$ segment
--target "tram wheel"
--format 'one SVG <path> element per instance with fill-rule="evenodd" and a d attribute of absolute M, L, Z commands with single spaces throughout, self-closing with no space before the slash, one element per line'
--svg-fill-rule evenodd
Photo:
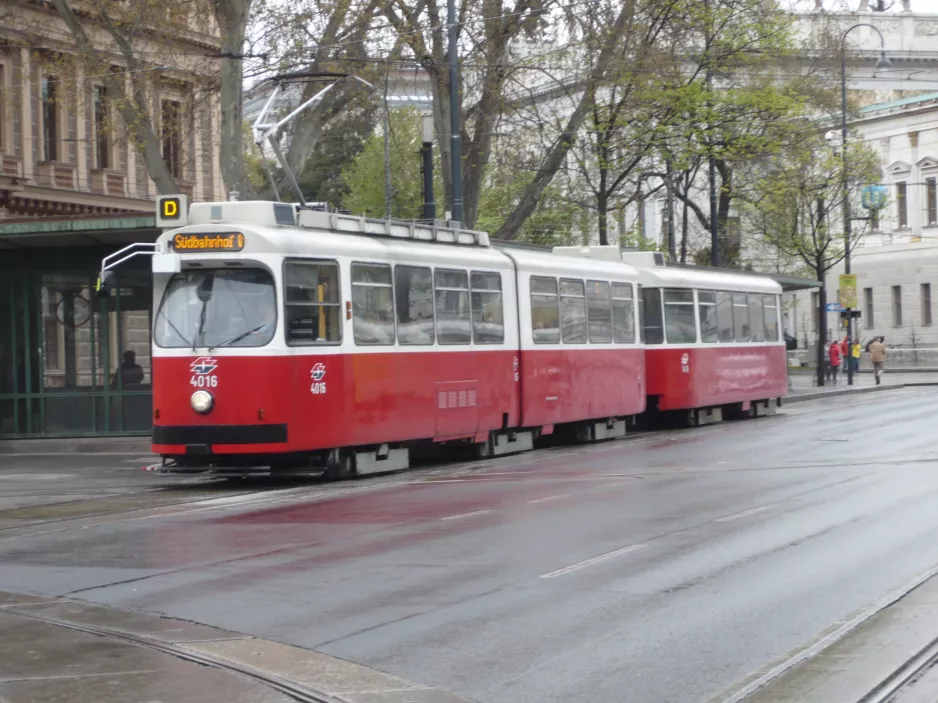
<path fill-rule="evenodd" d="M 492 436 L 490 432 L 485 442 L 474 444 L 476 458 L 480 460 L 491 458 L 494 454 Z"/>
<path fill-rule="evenodd" d="M 336 481 L 354 478 L 356 474 L 355 468 L 354 453 L 350 451 L 337 450 L 329 457 L 323 477 L 328 481 Z"/>

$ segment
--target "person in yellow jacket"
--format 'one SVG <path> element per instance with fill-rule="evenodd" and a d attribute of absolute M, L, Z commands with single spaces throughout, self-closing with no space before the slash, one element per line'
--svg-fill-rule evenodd
<path fill-rule="evenodd" d="M 851 348 L 851 362 L 853 365 L 853 372 L 855 373 L 859 371 L 859 365 L 862 349 L 859 339 L 855 339 Z"/>

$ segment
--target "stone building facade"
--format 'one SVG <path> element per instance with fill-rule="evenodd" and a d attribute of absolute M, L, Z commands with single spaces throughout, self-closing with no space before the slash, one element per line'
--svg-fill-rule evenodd
<path fill-rule="evenodd" d="M 0 0 L 0 437 L 64 436 L 149 432 L 152 379 L 150 365 L 151 277 L 145 259 L 121 267 L 118 294 L 110 300 L 96 300 L 92 292 L 101 258 L 134 241 L 153 241 L 158 234 L 153 215 L 156 190 L 132 129 L 123 121 L 111 81 L 119 79 L 127 92 L 135 87 L 126 56 L 104 42 L 90 61 L 80 55 L 80 46 L 53 4 L 44 0 Z M 163 158 L 179 190 L 195 201 L 226 199 L 219 163 L 217 60 L 208 58 L 220 48 L 209 14 L 196 14 L 199 3 L 186 3 L 192 11 L 165 12 L 165 21 L 135 34 L 133 75 L 146 90 L 149 118 Z M 91 41 L 102 38 L 102 29 L 79 0 L 69 1 Z M 136 12 L 142 5 L 115 2 L 114 11 Z M 132 365 L 140 368 L 141 374 L 121 372 Z"/>

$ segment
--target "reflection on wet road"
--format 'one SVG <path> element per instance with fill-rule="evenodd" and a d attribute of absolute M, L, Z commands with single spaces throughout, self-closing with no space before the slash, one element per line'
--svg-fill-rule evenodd
<path fill-rule="evenodd" d="M 503 460 L 450 466 L 347 484 L 206 490 L 200 483 L 112 499 L 140 501 L 129 511 L 70 515 L 55 524 L 0 510 L 0 589 L 60 594 L 173 615 L 327 652 L 488 703 L 528 701 L 706 701 L 938 562 L 938 455 L 931 438 L 938 397 L 922 388 L 792 406 L 782 416 L 586 447 L 561 447 Z M 56 473 L 78 474 L 61 460 Z"/>

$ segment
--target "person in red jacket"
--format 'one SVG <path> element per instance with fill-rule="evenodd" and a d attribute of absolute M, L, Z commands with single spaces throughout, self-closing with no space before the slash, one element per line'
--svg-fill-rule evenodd
<path fill-rule="evenodd" d="M 842 358 L 841 343 L 836 340 L 831 342 L 828 351 L 830 366 L 830 377 L 835 384 L 837 380 L 837 373 L 841 365 Z"/>

